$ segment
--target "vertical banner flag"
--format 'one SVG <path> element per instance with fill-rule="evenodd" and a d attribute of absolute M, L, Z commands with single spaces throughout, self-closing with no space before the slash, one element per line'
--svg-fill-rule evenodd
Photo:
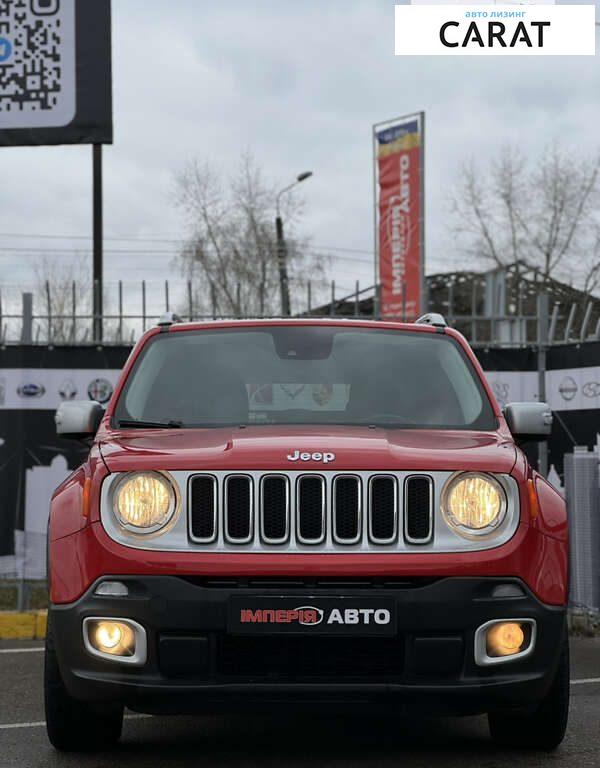
<path fill-rule="evenodd" d="M 383 318 L 390 318 L 414 320 L 420 314 L 422 307 L 422 288 L 424 277 L 424 169 L 423 164 L 424 112 L 374 126 L 375 176 L 376 253 L 381 301 L 380 311 Z"/>

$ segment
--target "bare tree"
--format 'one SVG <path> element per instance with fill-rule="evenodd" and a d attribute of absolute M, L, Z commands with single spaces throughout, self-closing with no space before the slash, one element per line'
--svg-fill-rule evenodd
<path fill-rule="evenodd" d="M 451 196 L 452 228 L 460 247 L 473 259 L 489 261 L 498 266 L 516 263 L 539 270 L 541 277 L 562 279 L 591 291 L 597 286 L 600 275 L 600 220 L 598 216 L 598 204 L 600 200 L 600 154 L 590 158 L 581 158 L 553 144 L 534 160 L 525 159 L 515 148 L 505 147 L 486 169 L 479 168 L 472 160 L 462 167 L 457 185 Z"/>
<path fill-rule="evenodd" d="M 34 265 L 35 282 L 34 287 L 34 302 L 35 314 L 44 318 L 38 324 L 39 332 L 51 342 L 58 344 L 69 344 L 90 342 L 93 337 L 92 328 L 92 292 L 91 265 L 89 257 L 84 254 L 78 254 L 72 258 L 42 257 Z M 109 342 L 120 342 L 129 337 L 131 330 L 126 322 L 104 317 L 103 326 L 103 340 Z M 105 293 L 103 305 L 105 316 L 111 314 L 110 301 Z"/>
<path fill-rule="evenodd" d="M 56 343 L 75 343 L 85 341 L 90 333 L 87 323 L 81 322 L 81 315 L 91 315 L 91 281 L 87 273 L 84 255 L 80 255 L 68 261 L 57 258 L 43 257 L 34 264 L 35 283 L 34 294 L 34 305 L 36 314 L 47 316 L 40 329 L 47 336 L 49 341 Z"/>
<path fill-rule="evenodd" d="M 232 179 L 224 180 L 207 161 L 192 160 L 176 178 L 176 203 L 185 213 L 190 234 L 179 258 L 184 274 L 192 284 L 194 314 L 209 314 L 213 307 L 219 315 L 250 316 L 279 312 L 279 283 L 274 223 L 276 188 L 264 180 L 262 173 L 250 155 L 244 153 L 240 160 L 238 171 Z M 291 193 L 282 200 L 282 214 L 285 220 L 288 262 L 292 286 L 311 276 L 318 280 L 321 274 L 321 265 L 308 255 L 307 241 L 297 238 L 296 227 L 302 212 L 302 202 Z"/>

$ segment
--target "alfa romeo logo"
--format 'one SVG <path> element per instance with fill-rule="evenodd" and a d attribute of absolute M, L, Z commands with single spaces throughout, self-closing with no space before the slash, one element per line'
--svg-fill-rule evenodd
<path fill-rule="evenodd" d="M 89 398 L 102 404 L 107 403 L 111 396 L 112 396 L 113 390 L 112 384 L 106 379 L 102 378 L 95 378 L 88 386 L 87 391 Z"/>

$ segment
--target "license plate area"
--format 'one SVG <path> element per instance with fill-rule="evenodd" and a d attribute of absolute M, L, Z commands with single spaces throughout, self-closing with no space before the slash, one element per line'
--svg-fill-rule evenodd
<path fill-rule="evenodd" d="M 300 596 L 231 596 L 228 605 L 227 632 L 233 635 L 278 635 L 367 637 L 371 636 L 388 637 L 395 635 L 397 630 L 397 620 L 396 601 L 389 597 L 371 598 L 344 596 Z"/>

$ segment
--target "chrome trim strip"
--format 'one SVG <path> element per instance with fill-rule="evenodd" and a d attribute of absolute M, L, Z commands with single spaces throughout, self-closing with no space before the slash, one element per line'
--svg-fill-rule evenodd
<path fill-rule="evenodd" d="M 219 517 L 218 488 L 218 479 L 214 475 L 207 473 L 195 473 L 188 478 L 187 494 L 188 516 L 188 532 L 190 540 L 196 543 L 212 543 L 217 540 L 219 527 L 218 525 Z M 199 477 L 207 477 L 212 480 L 213 488 L 213 528 L 214 534 L 210 537 L 200 537 L 194 536 L 192 529 L 192 512 L 191 508 L 192 488 L 193 480 Z"/>
<path fill-rule="evenodd" d="M 424 474 L 410 474 L 404 478 L 403 501 L 403 530 L 405 541 L 410 544 L 419 545 L 427 544 L 431 542 L 434 534 L 433 509 L 434 488 L 433 483 L 433 479 L 430 475 Z M 408 521 L 408 483 L 414 479 L 427 479 L 429 487 L 429 536 L 426 538 L 414 538 L 409 536 L 407 523 Z"/>
<path fill-rule="evenodd" d="M 259 514 L 260 538 L 264 543 L 274 545 L 286 543 L 289 539 L 290 533 L 290 481 L 288 476 L 282 473 L 268 473 L 260 477 L 259 486 Z M 275 478 L 284 480 L 285 484 L 285 533 L 283 537 L 275 539 L 266 536 L 264 530 L 264 481 L 270 478 Z"/>
<path fill-rule="evenodd" d="M 535 619 L 527 618 L 502 618 L 491 620 L 483 624 L 476 630 L 474 640 L 474 655 L 475 663 L 479 666 L 488 666 L 511 662 L 522 659 L 530 655 L 533 651 L 535 647 L 537 635 L 537 623 Z M 531 628 L 531 634 L 529 644 L 525 650 L 511 656 L 490 657 L 487 653 L 486 630 L 494 624 L 511 623 L 528 624 Z"/>
<path fill-rule="evenodd" d="M 373 544 L 380 545 L 388 545 L 396 542 L 398 535 L 398 519 L 399 515 L 398 502 L 398 482 L 396 477 L 391 474 L 380 473 L 369 476 L 368 485 L 368 533 L 369 539 Z M 393 534 L 391 538 L 384 539 L 378 538 L 374 536 L 372 523 L 373 517 L 372 488 L 373 481 L 381 478 L 390 479 L 393 483 L 393 491 L 394 519 Z"/>
<path fill-rule="evenodd" d="M 234 467 L 230 470 L 214 469 L 170 470 L 169 474 L 176 488 L 181 488 L 181 513 L 166 530 L 144 536 L 126 531 L 118 525 L 112 511 L 112 490 L 124 473 L 114 472 L 103 480 L 100 491 L 100 516 L 101 524 L 109 538 L 123 546 L 148 552 L 244 553 L 253 554 L 272 552 L 300 555 L 304 553 L 327 553 L 334 557 L 353 551 L 364 553 L 432 554 L 477 552 L 496 549 L 510 541 L 517 532 L 520 518 L 519 486 L 516 480 L 508 474 L 493 475 L 505 491 L 508 510 L 504 519 L 493 532 L 484 537 L 466 538 L 446 524 L 441 509 L 441 491 L 448 479 L 455 473 L 448 470 L 435 470 L 423 472 L 433 478 L 433 538 L 429 543 L 416 545 L 406 542 L 402 534 L 401 506 L 404 478 L 419 472 L 382 470 L 329 470 L 320 468 L 299 470 L 280 469 L 250 470 Z M 360 476 L 362 484 L 363 536 L 358 544 L 350 546 L 338 543 L 332 538 L 331 515 L 331 487 L 335 476 L 346 474 Z M 264 543 L 261 539 L 258 513 L 260 478 L 267 474 L 281 474 L 289 477 L 290 507 L 289 540 L 279 545 Z M 231 475 L 250 476 L 253 480 L 253 539 L 245 544 L 231 543 L 225 539 L 224 530 L 223 489 L 226 478 Z M 212 543 L 194 542 L 189 535 L 189 519 L 190 509 L 186 492 L 189 477 L 198 474 L 209 474 L 216 477 L 218 486 L 217 537 Z M 325 535 L 321 542 L 305 544 L 298 540 L 296 524 L 297 477 L 306 476 L 320 476 L 326 487 Z M 397 536 L 395 541 L 379 542 L 371 540 L 373 531 L 369 529 L 369 514 L 370 478 L 387 476 L 395 480 L 397 500 Z"/>
<path fill-rule="evenodd" d="M 233 473 L 226 476 L 223 485 L 223 518 L 224 522 L 223 529 L 223 535 L 226 541 L 232 544 L 248 544 L 254 539 L 254 482 L 251 475 L 242 473 Z M 247 537 L 241 538 L 237 538 L 229 536 L 228 515 L 228 504 L 227 500 L 228 494 L 228 486 L 230 481 L 236 478 L 244 478 L 248 480 L 249 498 L 249 532 Z"/>
<path fill-rule="evenodd" d="M 361 478 L 357 475 L 350 473 L 346 474 L 339 474 L 334 477 L 332 483 L 332 491 L 331 504 L 332 514 L 331 518 L 332 522 L 332 536 L 334 541 L 339 544 L 346 545 L 351 545 L 356 544 L 361 541 L 363 533 L 363 506 L 362 502 L 363 492 Z M 336 532 L 337 514 L 337 505 L 336 486 L 339 479 L 349 479 L 354 479 L 357 485 L 357 532 L 356 536 L 350 539 L 338 536 Z"/>
<path fill-rule="evenodd" d="M 326 528 L 327 494 L 327 484 L 325 478 L 321 475 L 317 473 L 302 473 L 296 480 L 296 537 L 301 544 L 310 545 L 317 545 L 325 541 L 327 531 Z M 321 483 L 322 493 L 321 516 L 321 521 L 322 535 L 318 538 L 313 539 L 302 537 L 300 530 L 300 486 L 304 478 L 319 479 Z"/>
<path fill-rule="evenodd" d="M 147 637 L 146 630 L 137 622 L 131 619 L 121 617 L 103 616 L 93 616 L 84 618 L 82 627 L 84 646 L 87 652 L 91 655 L 112 662 L 134 666 L 141 666 L 146 663 L 147 655 Z M 135 651 L 133 655 L 125 657 L 106 653 L 98 650 L 92 646 L 89 639 L 88 624 L 93 621 L 109 621 L 120 622 L 128 626 L 133 630 L 135 637 Z"/>

